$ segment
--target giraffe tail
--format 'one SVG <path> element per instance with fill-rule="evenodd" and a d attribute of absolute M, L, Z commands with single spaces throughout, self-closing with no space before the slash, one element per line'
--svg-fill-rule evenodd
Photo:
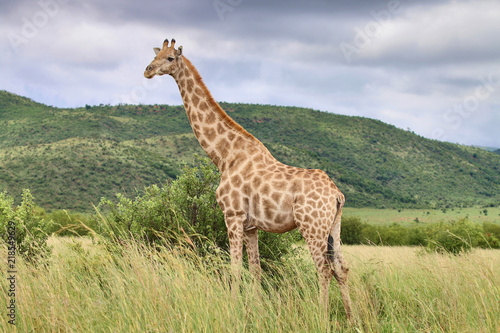
<path fill-rule="evenodd" d="M 330 262 L 333 262 L 334 255 L 333 238 L 330 234 L 328 237 L 327 258 Z"/>
<path fill-rule="evenodd" d="M 341 217 L 342 213 L 342 208 L 345 202 L 345 197 L 341 194 L 341 195 L 337 200 L 336 210 L 333 225 L 329 235 L 328 234 L 327 247 L 327 259 L 331 262 L 333 262 L 335 253 L 334 248 L 334 237 L 340 238 Z"/>

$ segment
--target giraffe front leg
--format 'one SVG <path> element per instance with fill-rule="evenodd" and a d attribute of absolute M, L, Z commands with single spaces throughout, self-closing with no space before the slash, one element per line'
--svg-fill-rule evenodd
<path fill-rule="evenodd" d="M 231 287 L 233 296 L 237 296 L 241 279 L 242 262 L 243 242 L 243 224 L 245 215 L 241 214 L 227 214 L 226 212 L 225 216 L 230 248 L 231 262 L 232 282 Z"/>
<path fill-rule="evenodd" d="M 258 245 L 258 229 L 255 228 L 244 232 L 244 239 L 247 252 L 248 256 L 249 269 L 255 280 L 259 285 L 261 282 L 261 272 L 260 259 Z"/>

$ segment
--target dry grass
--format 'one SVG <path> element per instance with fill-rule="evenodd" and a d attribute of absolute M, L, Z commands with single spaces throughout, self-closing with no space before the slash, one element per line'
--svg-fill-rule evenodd
<path fill-rule="evenodd" d="M 331 310 L 327 319 L 321 314 L 318 304 L 318 289 L 314 268 L 307 255 L 302 258 L 290 258 L 277 275 L 266 277 L 259 296 L 250 278 L 246 277 L 239 298 L 232 298 L 228 265 L 216 257 L 201 259 L 186 251 L 166 251 L 156 252 L 137 244 L 129 244 L 120 252 L 110 250 L 89 240 L 75 240 L 52 238 L 54 253 L 46 267 L 31 267 L 18 260 L 17 301 L 17 328 L 19 332 L 276 332 L 327 332 L 339 331 L 352 332 L 498 332 L 500 328 L 500 250 L 477 250 L 466 256 L 446 256 L 420 253 L 416 248 L 391 247 L 345 246 L 344 251 L 351 268 L 351 291 L 357 324 L 354 328 L 347 323 L 337 286 L 331 287 Z M 2 278 L 0 302 L 7 305 L 7 282 Z M 0 329 L 5 332 L 11 327 L 2 319 Z M 1 265 L 2 276 L 6 276 L 6 265 Z"/>

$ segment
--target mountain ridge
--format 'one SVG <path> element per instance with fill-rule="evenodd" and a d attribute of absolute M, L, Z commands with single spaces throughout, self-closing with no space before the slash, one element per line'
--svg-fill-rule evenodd
<path fill-rule="evenodd" d="M 105 105 L 76 108 L 57 108 L 38 103 L 22 96 L 0 91 L 0 190 L 19 196 L 23 188 L 30 188 L 41 205 L 48 209 L 71 209 L 87 211 L 103 196 L 110 198 L 118 191 L 132 197 L 145 186 L 175 178 L 181 171 L 183 163 L 193 163 L 195 154 L 205 155 L 193 134 L 183 107 L 166 105 Z M 496 203 L 500 197 L 500 155 L 477 148 L 430 140 L 378 120 L 333 114 L 305 108 L 252 104 L 220 103 L 221 107 L 238 123 L 266 145 L 274 156 L 283 163 L 299 167 L 323 169 L 330 175 L 347 197 L 347 205 L 358 207 L 434 207 Z"/>

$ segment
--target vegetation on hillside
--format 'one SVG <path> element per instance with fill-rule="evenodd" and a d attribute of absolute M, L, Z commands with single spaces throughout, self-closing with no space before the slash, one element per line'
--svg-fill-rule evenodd
<path fill-rule="evenodd" d="M 150 105 L 89 106 L 73 109 L 63 109 L 46 106 L 4 91 L 0 91 L 0 191 L 6 191 L 18 198 L 24 188 L 29 188 L 38 199 L 39 204 L 48 209 L 73 209 L 79 211 L 93 211 L 92 203 L 97 204 L 102 196 L 112 198 L 115 193 L 123 193 L 132 198 L 142 188 L 176 178 L 181 172 L 183 163 L 192 163 L 195 153 L 204 154 L 193 134 L 182 106 Z M 430 140 L 372 119 L 337 115 L 304 108 L 220 103 L 227 113 L 265 144 L 277 159 L 293 166 L 324 169 L 346 195 L 348 207 L 432 207 L 437 208 L 491 203 L 500 201 L 500 155 L 480 149 Z"/>

